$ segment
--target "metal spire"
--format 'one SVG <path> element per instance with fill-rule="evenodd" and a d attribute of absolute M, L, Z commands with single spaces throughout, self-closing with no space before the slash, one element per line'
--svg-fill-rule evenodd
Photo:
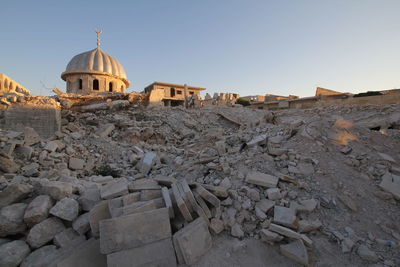
<path fill-rule="evenodd" d="M 96 29 L 95 31 L 97 35 L 97 48 L 100 48 L 100 36 L 102 32 L 102 30 L 98 30 Z"/>

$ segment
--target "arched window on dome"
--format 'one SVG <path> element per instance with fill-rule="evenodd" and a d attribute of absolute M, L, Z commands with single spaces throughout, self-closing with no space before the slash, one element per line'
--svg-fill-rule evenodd
<path fill-rule="evenodd" d="M 83 88 L 83 80 L 82 79 L 78 79 L 78 89 L 82 90 Z"/>
<path fill-rule="evenodd" d="M 4 89 L 8 89 L 8 82 L 6 78 L 4 84 Z"/>
<path fill-rule="evenodd" d="M 94 79 L 93 82 L 93 90 L 97 90 L 98 92 L 99 88 L 99 80 L 98 79 Z"/>
<path fill-rule="evenodd" d="M 123 92 L 124 88 L 123 84 L 122 86 L 121 84 L 121 92 Z"/>
<path fill-rule="evenodd" d="M 12 90 L 13 88 L 13 84 L 14 83 L 10 82 L 9 89 Z"/>
<path fill-rule="evenodd" d="M 113 83 L 111 82 L 109 82 L 109 92 L 113 92 Z"/>

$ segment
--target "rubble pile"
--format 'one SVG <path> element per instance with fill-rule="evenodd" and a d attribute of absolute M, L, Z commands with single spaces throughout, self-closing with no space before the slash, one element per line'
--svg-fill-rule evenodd
<path fill-rule="evenodd" d="M 230 266 L 235 262 L 251 262 L 251 258 L 239 259 L 228 250 L 217 257 L 212 252 L 222 240 L 240 240 L 241 248 L 254 239 L 266 250 L 278 251 L 283 257 L 302 265 L 363 265 L 376 262 L 380 266 L 397 266 L 400 262 L 400 229 L 399 225 L 400 175 L 399 156 L 400 148 L 400 109 L 399 105 L 343 107 L 328 107 L 306 110 L 288 110 L 273 112 L 236 107 L 207 106 L 201 109 L 146 109 L 131 103 L 114 110 L 98 109 L 62 110 L 61 131 L 51 138 L 43 140 L 32 128 L 26 127 L 23 132 L 0 131 L 0 266 L 173 266 L 180 264 L 205 266 L 209 264 Z M 269 262 L 257 262 L 265 266 Z"/>

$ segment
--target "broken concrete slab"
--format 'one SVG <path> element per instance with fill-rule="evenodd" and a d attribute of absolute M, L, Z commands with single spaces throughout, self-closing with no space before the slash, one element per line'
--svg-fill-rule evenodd
<path fill-rule="evenodd" d="M 55 237 L 55 235 L 63 231 L 65 228 L 63 224 L 60 219 L 53 217 L 51 217 L 33 226 L 29 232 L 26 240 L 29 245 L 33 248 L 38 248 L 44 245 Z"/>
<path fill-rule="evenodd" d="M 138 247 L 113 253 L 107 255 L 107 267 L 128 267 L 151 266 L 170 266 L 172 267 L 177 266 L 174 248 L 170 237 L 165 239 L 148 244 Z"/>
<path fill-rule="evenodd" d="M 274 176 L 256 171 L 252 172 L 249 172 L 246 177 L 245 181 L 248 183 L 254 184 L 257 185 L 264 187 L 272 188 L 276 188 L 279 180 L 279 178 Z"/>
<path fill-rule="evenodd" d="M 194 263 L 211 248 L 212 244 L 212 239 L 208 229 L 206 221 L 201 217 L 200 217 L 195 220 L 174 234 L 173 241 L 179 264 L 187 264 L 189 265 Z"/>
<path fill-rule="evenodd" d="M 23 199 L 29 195 L 32 191 L 33 187 L 28 185 L 22 184 L 12 184 L 8 186 L 4 189 L 4 190 L 0 192 L 0 208 L 2 208 L 6 206 L 19 201 Z"/>
<path fill-rule="evenodd" d="M 25 223 L 30 227 L 44 220 L 48 217 L 49 213 L 50 210 L 53 205 L 53 201 L 51 199 L 48 195 L 39 195 L 34 199 L 30 202 L 25 211 L 24 218 Z"/>
<path fill-rule="evenodd" d="M 309 262 L 308 253 L 306 248 L 301 240 L 297 240 L 285 245 L 280 245 L 280 250 L 283 255 L 296 262 L 307 266 Z"/>
<path fill-rule="evenodd" d="M 171 228 L 169 220 L 169 213 L 167 208 L 164 208 L 125 216 L 100 221 L 100 247 L 101 253 L 106 254 L 119 251 L 142 246 L 156 241 L 171 237 Z"/>

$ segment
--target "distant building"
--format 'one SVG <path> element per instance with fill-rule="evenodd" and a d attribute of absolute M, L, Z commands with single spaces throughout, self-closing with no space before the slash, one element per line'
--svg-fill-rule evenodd
<path fill-rule="evenodd" d="M 100 47 L 100 38 L 99 36 L 101 32 L 97 31 L 98 37 L 97 44 L 97 48 L 74 56 L 68 64 L 65 71 L 61 74 L 61 78 L 67 83 L 66 88 L 67 93 L 82 94 L 95 94 L 103 92 L 107 92 L 111 93 L 116 92 L 121 93 L 125 93 L 127 88 L 130 86 L 130 82 L 127 78 L 124 68 L 120 62 L 105 52 Z"/>
<path fill-rule="evenodd" d="M 26 95 L 30 95 L 30 91 L 26 89 L 26 88 L 19 83 L 14 80 L 8 76 L 4 74 L 0 73 L 0 93 L 6 93 L 17 92 Z"/>
<path fill-rule="evenodd" d="M 185 101 L 185 97 L 189 98 L 192 96 L 199 100 L 200 96 L 200 92 L 206 89 L 206 88 L 177 84 L 161 82 L 154 82 L 148 86 L 143 91 L 150 94 L 149 99 L 150 104 L 155 103 L 161 103 L 165 106 L 175 106 L 184 105 Z"/>
<path fill-rule="evenodd" d="M 265 100 L 265 96 L 263 95 L 253 95 L 249 96 L 245 96 L 241 97 L 241 98 L 246 100 L 250 102 L 264 102 Z"/>
<path fill-rule="evenodd" d="M 320 87 L 317 87 L 316 90 L 315 96 L 323 96 L 340 95 L 348 95 L 351 93 L 345 93 L 332 90 Z"/>

